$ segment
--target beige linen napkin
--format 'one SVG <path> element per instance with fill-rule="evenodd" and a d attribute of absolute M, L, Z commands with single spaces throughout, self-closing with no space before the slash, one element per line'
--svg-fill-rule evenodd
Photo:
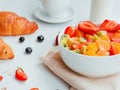
<path fill-rule="evenodd" d="M 108 77 L 100 78 L 95 79 L 86 77 L 79 74 L 73 71 L 66 66 L 62 60 L 60 56 L 59 50 L 58 47 L 54 47 L 52 48 L 43 54 L 41 58 L 42 62 L 53 72 L 59 77 L 66 82 L 71 86 L 70 90 L 120 90 L 120 73 L 118 73 L 114 75 Z"/>

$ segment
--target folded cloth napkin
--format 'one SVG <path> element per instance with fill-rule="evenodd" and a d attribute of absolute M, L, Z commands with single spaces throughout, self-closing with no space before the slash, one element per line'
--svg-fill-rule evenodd
<path fill-rule="evenodd" d="M 71 86 L 70 90 L 120 90 L 120 73 L 118 73 L 114 75 L 106 77 L 100 78 L 89 78 L 79 74 L 73 71 L 64 64 L 64 62 L 63 62 L 61 57 L 60 54 L 58 47 L 54 47 L 52 48 L 43 54 L 41 57 L 42 62 L 54 73 L 60 78 L 70 85 Z"/>

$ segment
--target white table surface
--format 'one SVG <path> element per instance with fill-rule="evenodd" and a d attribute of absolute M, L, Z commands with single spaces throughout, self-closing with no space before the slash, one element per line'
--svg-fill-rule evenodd
<path fill-rule="evenodd" d="M 1 61 L 0 62 L 0 75 L 2 75 L 4 77 L 2 81 L 0 81 L 0 89 L 6 87 L 7 89 L 8 90 L 28 90 L 33 87 L 37 87 L 41 90 L 68 90 L 69 88 L 69 86 L 45 67 L 41 62 L 40 60 L 40 56 L 46 51 L 53 46 L 55 39 L 56 34 L 60 31 L 64 29 L 66 26 L 71 25 L 77 25 L 79 21 L 83 20 L 87 20 L 89 19 L 90 5 L 90 0 L 71 0 L 71 7 L 74 11 L 74 16 L 73 20 L 65 23 L 57 24 L 52 24 L 43 22 L 34 17 L 34 13 L 35 9 L 40 7 L 40 4 L 38 0 L 0 0 L 0 11 L 12 11 L 16 13 L 21 16 L 23 16 L 30 20 L 30 21 L 34 21 L 39 25 L 39 29 L 34 33 L 30 35 L 24 35 L 25 39 L 24 43 L 19 43 L 18 40 L 20 36 L 10 36 L 2 37 L 5 41 L 7 43 L 13 48 L 15 54 L 15 58 L 13 60 Z M 15 79 L 14 75 L 15 73 L 15 71 L 18 66 L 22 67 L 28 76 L 28 80 L 24 82 L 19 81 Z M 120 21 L 120 8 L 119 4 L 120 2 L 119 0 L 115 0 L 113 16 L 113 19 Z M 32 47 L 33 51 L 30 55 L 25 55 L 24 51 L 27 46 L 28 46 Z M 44 40 L 42 43 L 36 42 L 36 37 L 39 35 L 43 35 L 45 39 Z"/>

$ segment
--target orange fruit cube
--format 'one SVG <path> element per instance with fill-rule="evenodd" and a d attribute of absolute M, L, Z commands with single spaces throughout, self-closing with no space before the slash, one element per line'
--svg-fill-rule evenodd
<path fill-rule="evenodd" d="M 120 43 L 116 42 L 111 42 L 111 47 L 114 54 L 120 54 Z"/>
<path fill-rule="evenodd" d="M 111 47 L 110 42 L 109 41 L 98 39 L 100 40 L 96 40 L 96 44 L 97 44 L 99 50 L 105 50 L 109 51 Z"/>
<path fill-rule="evenodd" d="M 89 50 L 96 53 L 98 49 L 98 47 L 96 43 L 94 42 L 90 44 L 88 44 L 87 48 L 88 52 Z"/>
<path fill-rule="evenodd" d="M 97 50 L 97 55 L 100 56 L 109 56 L 110 55 L 109 51 L 105 50 L 99 50 L 98 52 Z"/>

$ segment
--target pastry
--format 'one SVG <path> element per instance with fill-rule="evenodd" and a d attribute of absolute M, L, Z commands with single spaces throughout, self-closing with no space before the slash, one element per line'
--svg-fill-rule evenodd
<path fill-rule="evenodd" d="M 14 54 L 12 48 L 6 43 L 1 39 L 3 38 L 0 38 L 0 60 L 2 60 L 13 59 L 14 58 Z"/>
<path fill-rule="evenodd" d="M 1 11 L 0 14 L 0 35 L 3 36 L 14 36 L 19 35 L 30 34 L 34 32 L 38 29 L 38 25 L 34 22 L 30 22 L 24 17 L 18 16 L 16 13 L 7 11 Z"/>

